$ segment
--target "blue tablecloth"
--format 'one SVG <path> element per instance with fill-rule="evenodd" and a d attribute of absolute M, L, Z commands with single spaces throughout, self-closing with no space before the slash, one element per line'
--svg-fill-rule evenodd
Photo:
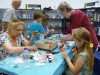
<path fill-rule="evenodd" d="M 9 74 L 10 75 L 61 75 L 64 71 L 64 65 L 65 63 L 63 58 L 61 54 L 62 53 L 57 53 L 59 54 L 55 54 L 55 61 L 52 63 L 45 63 L 45 64 L 40 66 L 36 65 L 37 64 L 33 62 L 35 61 L 28 62 L 23 64 L 17 64 L 17 66 L 11 62 L 17 57 L 8 57 L 4 60 L 0 61 L 0 72 L 4 72 Z M 68 55 L 72 58 L 73 55 L 71 49 L 67 49 L 66 52 L 67 50 Z"/>

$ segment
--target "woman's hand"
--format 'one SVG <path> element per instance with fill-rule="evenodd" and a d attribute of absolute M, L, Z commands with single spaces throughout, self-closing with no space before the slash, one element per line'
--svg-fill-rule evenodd
<path fill-rule="evenodd" d="M 64 40 L 67 41 L 72 41 L 73 40 L 73 36 L 70 34 L 66 34 L 68 35 L 64 35 Z"/>

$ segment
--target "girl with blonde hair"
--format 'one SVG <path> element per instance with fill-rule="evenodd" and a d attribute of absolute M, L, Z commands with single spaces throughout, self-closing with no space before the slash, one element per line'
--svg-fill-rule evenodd
<path fill-rule="evenodd" d="M 25 48 L 28 48 L 30 50 L 35 50 L 35 47 L 29 46 L 30 45 L 29 41 L 25 39 L 22 35 L 22 33 L 24 30 L 24 22 L 20 21 L 16 21 L 8 23 L 8 27 L 7 31 L 1 34 L 0 35 L 0 46 L 4 48 L 5 51 L 6 49 L 8 53 L 18 53 L 22 52 Z M 22 42 L 24 46 L 21 45 Z"/>
<path fill-rule="evenodd" d="M 76 42 L 77 50 L 78 51 L 77 54 L 76 53 L 74 60 L 73 58 L 73 62 L 72 64 L 71 60 L 67 54 L 65 50 L 61 51 L 62 54 L 69 67 L 70 71 L 71 69 L 72 75 L 91 75 L 92 75 L 93 63 L 93 49 L 92 51 L 93 47 L 91 40 L 90 32 L 86 29 L 82 27 L 78 28 L 72 30 L 72 35 L 75 42 Z M 69 75 L 71 75 L 71 74 L 66 73 Z"/>

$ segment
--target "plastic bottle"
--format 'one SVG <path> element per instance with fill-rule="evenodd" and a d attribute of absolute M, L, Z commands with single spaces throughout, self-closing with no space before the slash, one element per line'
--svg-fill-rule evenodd
<path fill-rule="evenodd" d="M 25 61 L 29 59 L 29 49 L 28 48 L 24 48 L 23 58 Z"/>
<path fill-rule="evenodd" d="M 40 38 L 38 39 L 43 40 L 44 40 L 44 35 L 42 34 L 40 34 Z"/>
<path fill-rule="evenodd" d="M 48 43 L 49 49 L 53 48 L 52 47 L 52 42 L 50 40 Z"/>

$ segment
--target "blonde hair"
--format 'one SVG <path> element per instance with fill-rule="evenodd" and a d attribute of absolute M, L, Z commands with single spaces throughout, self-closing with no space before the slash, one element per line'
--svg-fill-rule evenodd
<path fill-rule="evenodd" d="M 92 71 L 93 69 L 93 63 L 94 65 L 93 61 L 94 63 L 93 54 L 93 48 L 90 46 L 92 42 L 91 41 L 91 37 L 90 32 L 86 29 L 82 27 L 78 28 L 77 28 L 71 33 L 73 33 L 73 37 L 78 40 L 80 40 L 78 41 L 84 40 L 84 43 L 83 48 L 85 48 L 81 50 L 86 50 L 88 54 L 88 67 L 89 71 Z"/>
<path fill-rule="evenodd" d="M 58 10 L 60 10 L 62 12 L 66 9 L 68 12 L 72 10 L 72 8 L 68 3 L 64 1 L 65 2 L 60 3 L 59 7 L 58 5 Z"/>
<path fill-rule="evenodd" d="M 19 26 L 23 25 L 22 26 L 24 25 L 24 22 L 18 20 L 18 21 L 9 22 L 8 25 L 8 26 L 7 30 L 10 35 L 11 35 L 15 32 L 12 31 L 15 31 L 18 27 Z"/>

